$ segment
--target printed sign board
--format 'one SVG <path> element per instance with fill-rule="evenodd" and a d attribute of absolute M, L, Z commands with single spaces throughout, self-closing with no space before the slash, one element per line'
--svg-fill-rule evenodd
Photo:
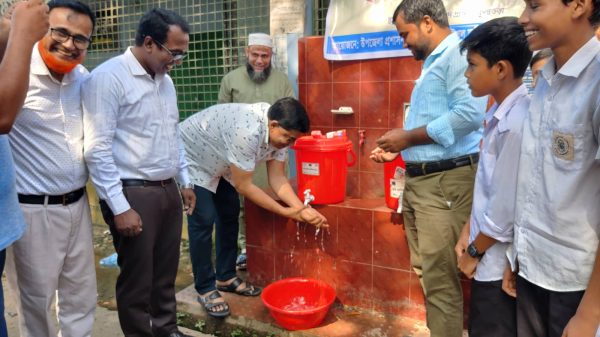
<path fill-rule="evenodd" d="M 411 52 L 403 47 L 403 42 L 397 32 L 392 20 L 393 13 L 401 0 L 330 0 L 327 16 L 324 49 L 325 58 L 331 60 L 350 60 L 405 56 L 410 56 Z M 451 28 L 463 38 L 478 25 L 493 18 L 508 16 L 520 16 L 524 8 L 524 2 L 520 0 L 444 0 Z"/>

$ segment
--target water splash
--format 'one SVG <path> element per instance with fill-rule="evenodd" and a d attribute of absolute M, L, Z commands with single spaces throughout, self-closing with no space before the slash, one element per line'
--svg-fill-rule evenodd
<path fill-rule="evenodd" d="M 291 303 L 285 305 L 282 309 L 286 311 L 300 311 L 312 309 L 316 308 L 317 306 L 313 304 L 306 303 L 306 300 L 304 296 L 297 296 L 292 299 Z"/>

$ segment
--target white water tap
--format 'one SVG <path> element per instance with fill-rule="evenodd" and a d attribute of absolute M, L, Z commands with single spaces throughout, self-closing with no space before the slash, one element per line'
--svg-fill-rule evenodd
<path fill-rule="evenodd" d="M 306 206 L 311 202 L 315 200 L 315 199 L 314 195 L 311 194 L 311 190 L 309 189 L 305 189 L 303 193 L 304 195 L 304 206 Z"/>

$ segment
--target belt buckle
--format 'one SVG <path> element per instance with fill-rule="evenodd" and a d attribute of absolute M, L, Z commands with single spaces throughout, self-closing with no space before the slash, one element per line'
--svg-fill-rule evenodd
<path fill-rule="evenodd" d="M 167 180 L 161 180 L 160 183 L 162 188 L 166 187 L 167 183 Z"/>
<path fill-rule="evenodd" d="M 422 175 L 427 175 L 426 164 L 427 163 L 422 163 L 421 165 Z"/>
<path fill-rule="evenodd" d="M 62 197 L 62 205 L 65 206 L 67 205 L 67 194 L 64 194 L 60 197 Z"/>
<path fill-rule="evenodd" d="M 475 161 L 474 156 L 476 155 L 471 154 L 467 157 L 469 157 L 470 164 L 472 167 L 475 163 Z"/>

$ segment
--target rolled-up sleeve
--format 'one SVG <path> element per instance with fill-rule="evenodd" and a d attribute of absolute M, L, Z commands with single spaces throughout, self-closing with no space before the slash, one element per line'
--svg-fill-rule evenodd
<path fill-rule="evenodd" d="M 459 50 L 453 50 L 446 67 L 446 91 L 449 113 L 444 114 L 427 124 L 427 132 L 429 136 L 434 142 L 443 146 L 448 147 L 454 144 L 456 140 L 468 134 L 481 128 L 487 101 L 487 97 L 477 98 L 472 96 L 464 75 L 467 65 L 466 57 L 460 54 Z"/>
<path fill-rule="evenodd" d="M 116 129 L 120 98 L 123 90 L 112 73 L 96 73 L 89 77 L 82 85 L 83 120 L 84 132 L 84 156 L 89 169 L 92 181 L 101 200 L 105 200 L 115 216 L 131 208 L 123 192 L 119 173 L 113 156 L 112 145 Z"/>

